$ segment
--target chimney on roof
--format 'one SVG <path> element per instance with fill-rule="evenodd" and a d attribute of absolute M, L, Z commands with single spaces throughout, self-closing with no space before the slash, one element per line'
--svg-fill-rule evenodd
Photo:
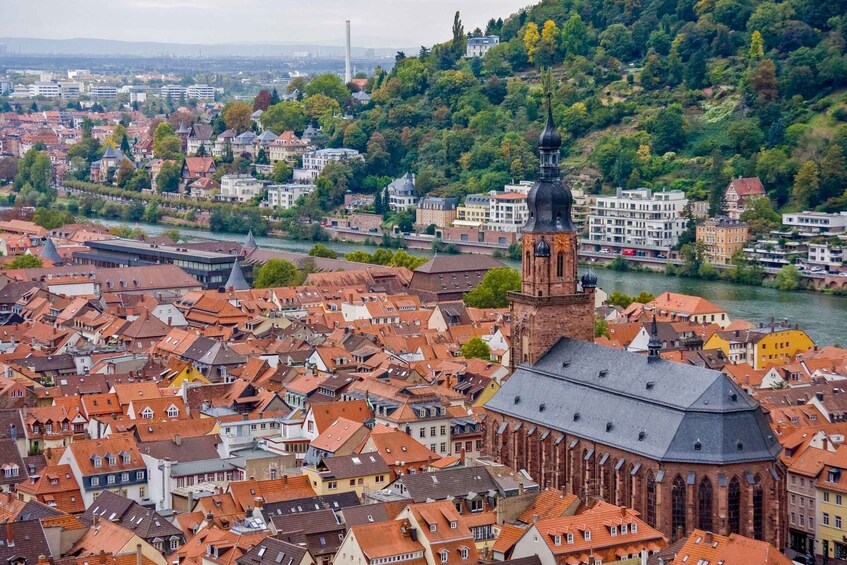
<path fill-rule="evenodd" d="M 181 446 L 181 435 L 177 433 L 178 434 L 174 434 L 173 439 L 175 445 L 180 446 Z"/>
<path fill-rule="evenodd" d="M 136 565 L 143 565 L 142 554 L 142 546 L 140 543 L 136 544 Z"/>
<path fill-rule="evenodd" d="M 101 548 L 99 555 L 99 563 L 104 564 L 106 563 L 106 554 L 104 550 L 102 549 Z"/>
<path fill-rule="evenodd" d="M 6 530 L 7 534 L 6 537 L 6 541 L 7 547 L 14 547 L 15 542 L 14 537 L 14 533 L 13 522 L 7 522 L 7 526 Z"/>
<path fill-rule="evenodd" d="M 711 545 L 713 541 L 713 533 L 710 531 L 706 531 L 704 539 L 706 544 Z"/>
<path fill-rule="evenodd" d="M 285 473 L 282 477 L 283 481 L 283 485 L 286 486 L 288 485 L 288 475 L 286 474 Z"/>
<path fill-rule="evenodd" d="M 536 523 L 540 518 L 540 515 L 538 514 L 533 514 L 532 517 L 532 523 Z"/>

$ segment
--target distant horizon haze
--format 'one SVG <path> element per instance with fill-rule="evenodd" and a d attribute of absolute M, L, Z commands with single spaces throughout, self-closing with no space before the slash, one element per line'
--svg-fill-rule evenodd
<path fill-rule="evenodd" d="M 301 44 L 339 46 L 344 45 L 344 20 L 351 20 L 353 46 L 360 48 L 408 48 L 421 45 L 430 46 L 450 39 L 454 12 L 460 11 L 466 33 L 477 27 L 483 29 L 490 18 L 507 17 L 533 2 L 528 0 L 319 0 L 312 2 L 297 2 L 291 0 L 179 0 L 76 0 L 70 3 L 66 0 L 0 0 L 0 37 L 48 40 L 87 39 L 201 45 L 251 44 L 272 45 Z"/>

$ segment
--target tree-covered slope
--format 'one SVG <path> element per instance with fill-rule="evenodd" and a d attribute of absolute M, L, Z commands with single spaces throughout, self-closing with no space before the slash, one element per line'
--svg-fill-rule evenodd
<path fill-rule="evenodd" d="M 345 189 L 374 191 L 388 179 L 409 170 L 416 173 L 419 192 L 456 195 L 499 189 L 510 180 L 532 179 L 536 172 L 535 144 L 542 125 L 542 96 L 538 81 L 540 67 L 552 67 L 554 79 L 554 117 L 565 135 L 563 154 L 567 174 L 590 190 L 640 186 L 680 188 L 719 207 L 719 193 L 731 175 L 760 176 L 778 206 L 847 209 L 847 94 L 847 0 L 547 0 L 504 19 L 491 20 L 486 29 L 467 33 L 457 15 L 452 40 L 414 54 L 400 52 L 391 72 L 377 72 L 369 81 L 370 103 L 348 107 L 352 120 L 328 109 L 335 100 L 313 100 L 318 90 L 301 102 L 284 103 L 286 112 L 320 121 L 331 145 L 352 147 L 365 152 L 365 163 L 329 167 L 314 201 L 324 206 L 339 202 Z M 480 59 L 463 58 L 468 34 L 499 34 L 502 42 Z"/>

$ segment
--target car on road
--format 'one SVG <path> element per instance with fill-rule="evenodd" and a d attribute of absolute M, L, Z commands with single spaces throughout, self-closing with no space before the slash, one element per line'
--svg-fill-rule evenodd
<path fill-rule="evenodd" d="M 661 253 L 657 255 L 656 258 L 661 259 L 667 259 L 667 256 L 665 254 L 661 254 Z"/>

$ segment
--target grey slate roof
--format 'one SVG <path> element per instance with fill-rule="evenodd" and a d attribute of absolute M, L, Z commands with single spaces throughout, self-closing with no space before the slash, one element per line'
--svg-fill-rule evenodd
<path fill-rule="evenodd" d="M 276 565 L 299 564 L 308 551 L 306 548 L 271 537 L 267 537 L 257 544 L 236 561 L 237 565 Z"/>
<path fill-rule="evenodd" d="M 257 242 L 256 242 L 251 229 L 248 232 L 247 237 L 243 245 L 243 248 L 248 249 L 257 249 L 258 247 Z"/>
<path fill-rule="evenodd" d="M 412 196 L 416 195 L 415 178 L 409 171 L 407 173 L 391 182 L 387 188 L 390 193 L 397 195 L 408 196 Z"/>
<path fill-rule="evenodd" d="M 238 260 L 234 261 L 230 275 L 225 285 L 227 289 L 231 288 L 235 290 L 246 290 L 251 288 L 250 284 L 246 280 L 244 276 Z"/>
<path fill-rule="evenodd" d="M 104 490 L 79 519 L 89 526 L 93 521 L 93 516 L 96 511 L 99 520 L 108 520 L 132 531 L 140 537 L 148 541 L 157 537 L 166 538 L 172 536 L 183 537 L 183 532 L 158 513 L 116 493 Z"/>
<path fill-rule="evenodd" d="M 409 497 L 416 502 L 424 502 L 429 499 L 436 500 L 443 500 L 450 496 L 457 498 L 464 497 L 471 493 L 479 493 L 498 492 L 498 485 L 484 467 L 480 466 L 440 470 L 436 472 L 402 475 L 394 483 L 402 483 Z"/>
<path fill-rule="evenodd" d="M 641 455 L 658 461 L 721 464 L 775 460 L 780 449 L 758 404 L 722 373 L 698 367 L 679 364 L 563 337 L 534 366 L 522 365 L 487 404 L 490 425 L 494 425 L 498 412 L 581 438 Z"/>
<path fill-rule="evenodd" d="M 61 265 L 63 261 L 50 237 L 49 236 L 46 240 L 42 250 L 41 257 L 50 261 L 55 265 Z"/>
<path fill-rule="evenodd" d="M 329 509 L 337 512 L 343 509 L 358 506 L 360 502 L 356 493 L 352 492 L 338 493 L 290 500 L 271 503 L 266 503 L 262 509 L 262 513 L 266 521 L 270 521 L 273 516 L 277 516 L 289 514 L 300 514 L 306 512 L 311 512 L 323 509 Z"/>

